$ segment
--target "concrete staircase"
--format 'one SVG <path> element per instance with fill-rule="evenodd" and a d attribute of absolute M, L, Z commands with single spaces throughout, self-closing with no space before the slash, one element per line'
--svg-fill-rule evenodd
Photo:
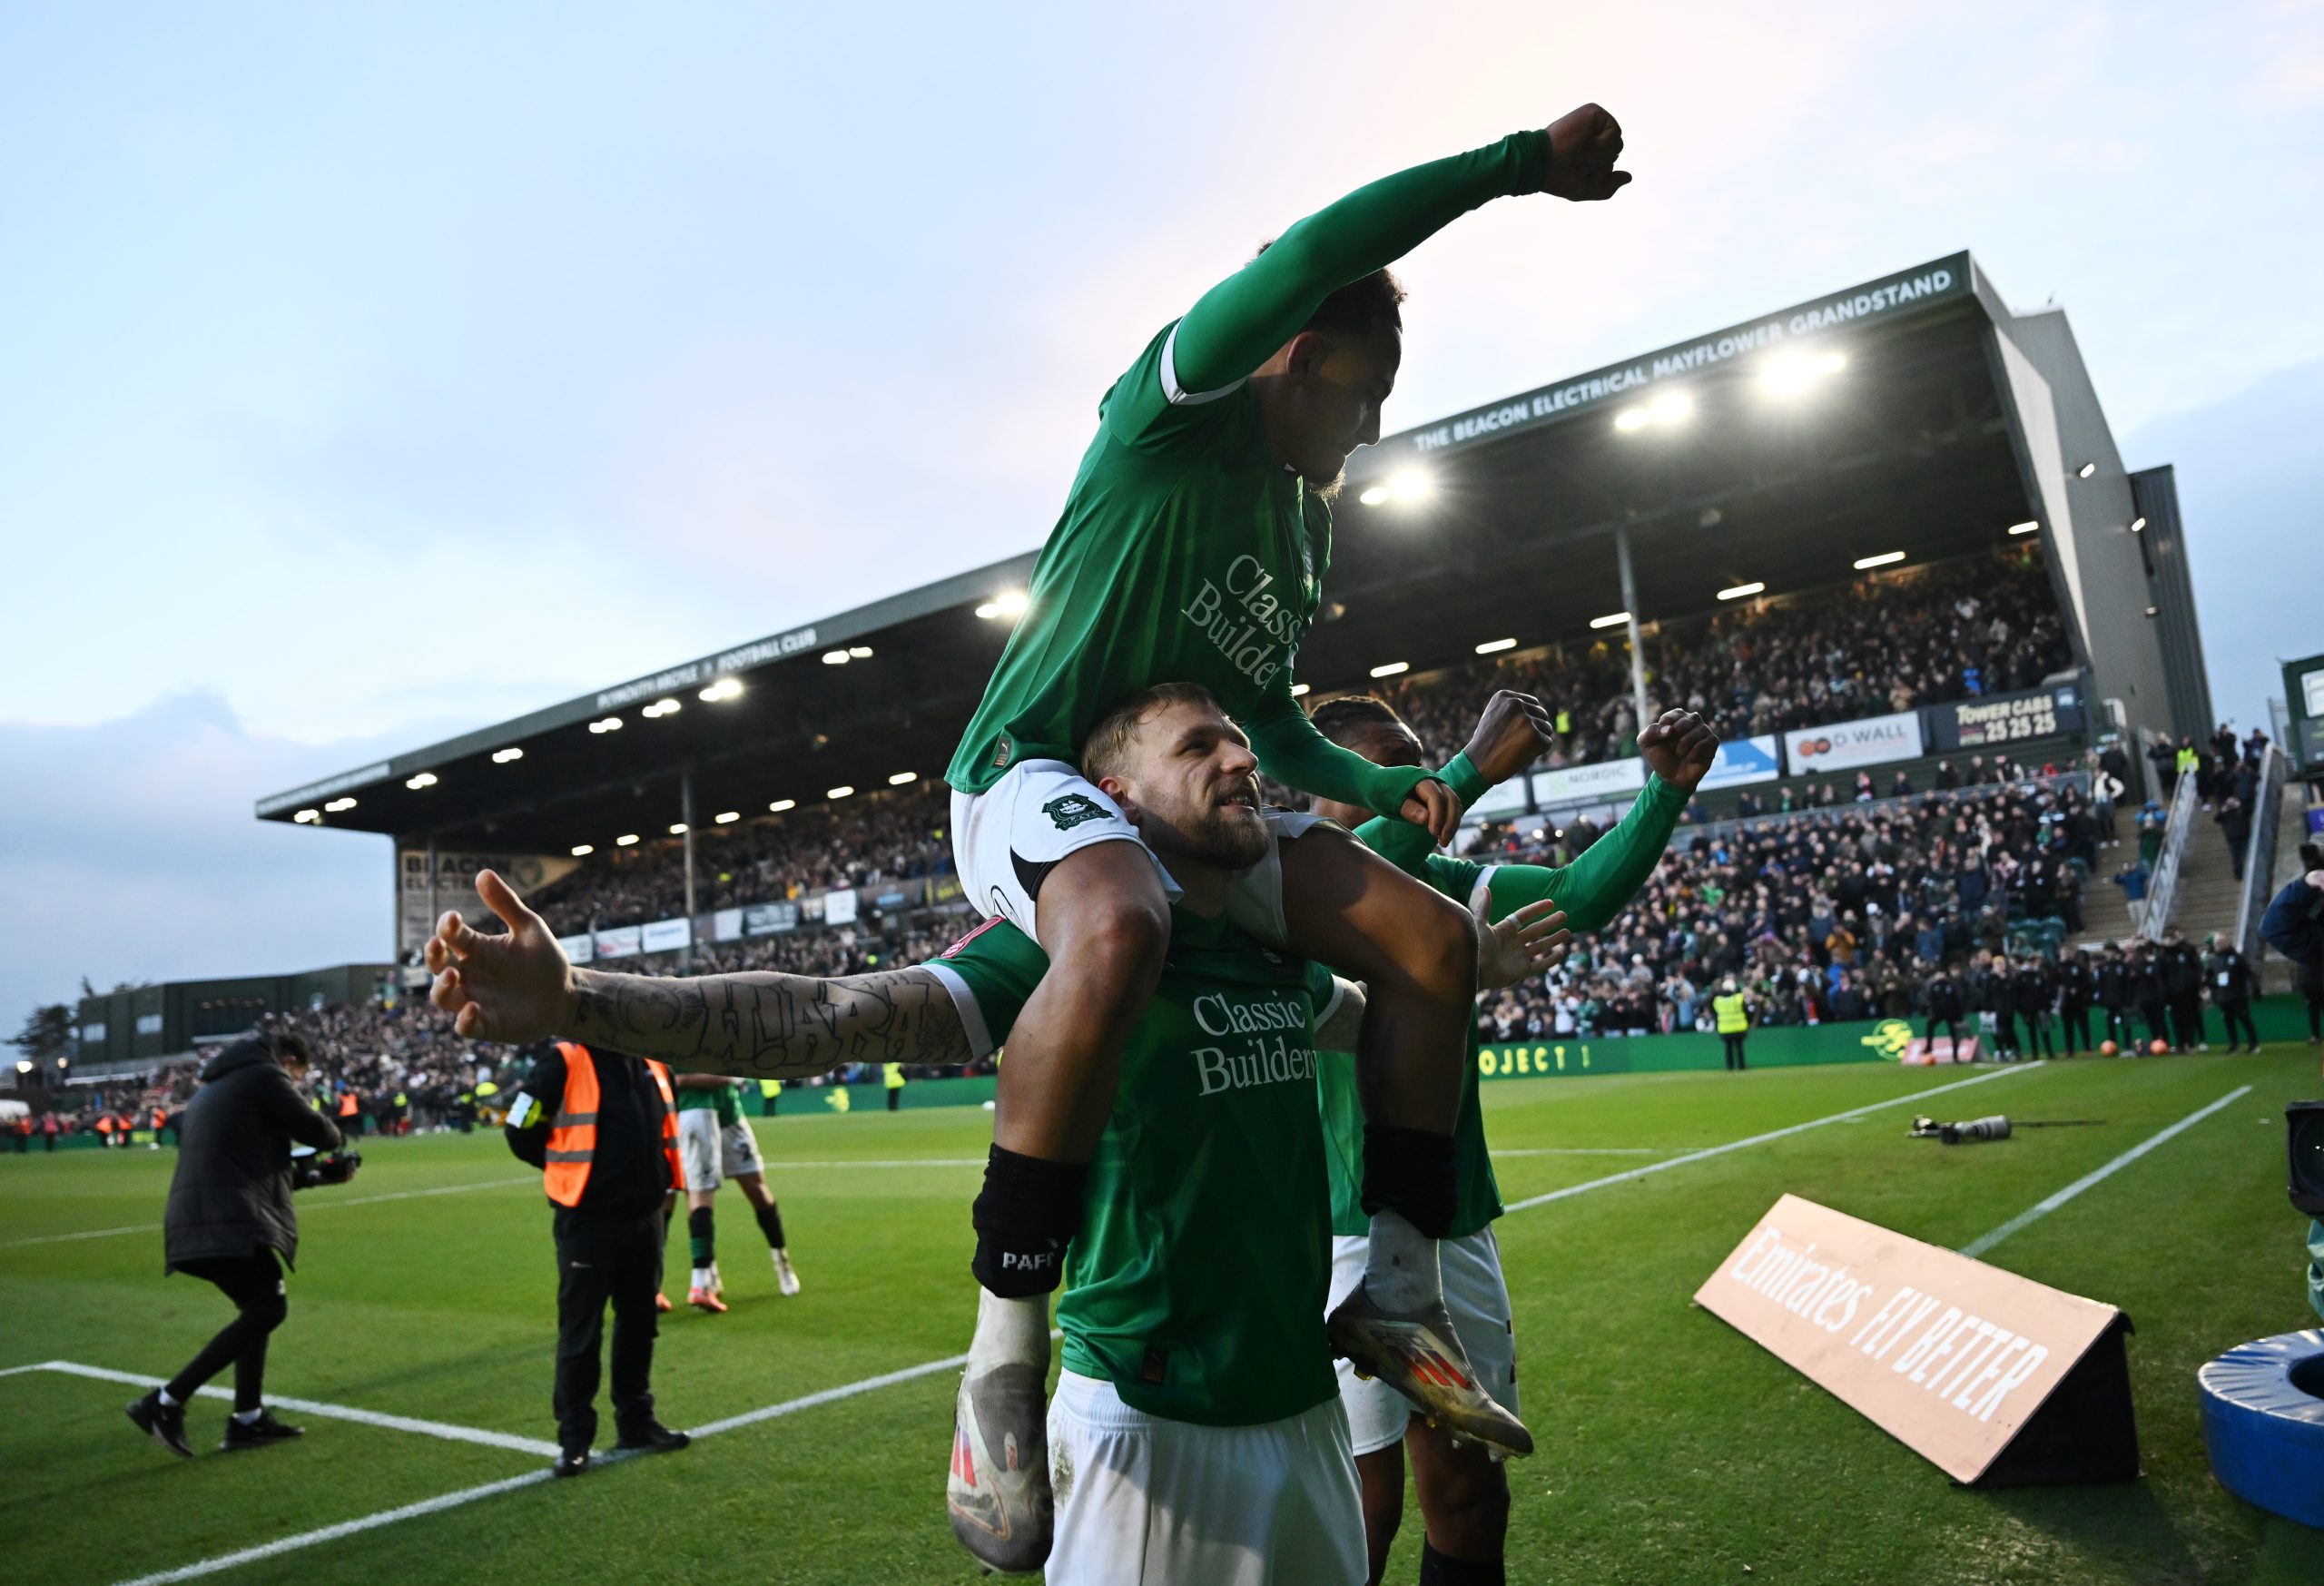
<path fill-rule="evenodd" d="M 2207 934 L 2216 932 L 2224 940 L 2233 936 L 2243 884 L 2234 877 L 2229 847 L 2212 814 L 2198 805 L 2193 813 L 2169 924 L 2177 926 L 2187 940 L 2200 947 Z"/>

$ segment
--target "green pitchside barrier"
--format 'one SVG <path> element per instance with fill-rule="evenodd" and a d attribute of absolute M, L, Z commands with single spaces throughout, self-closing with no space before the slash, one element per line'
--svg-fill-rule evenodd
<path fill-rule="evenodd" d="M 1561 1038 L 1482 1046 L 1478 1058 L 1481 1078 L 1488 1079 L 1723 1069 L 1724 1046 L 1717 1035 L 1689 1032 L 1640 1037 Z M 1894 1061 L 1924 1028 L 1923 1023 L 1886 1020 L 1807 1027 L 1758 1027 L 1751 1031 L 1745 1052 L 1751 1068 Z M 2254 1023 L 2269 1050 L 2307 1049 L 2304 1008 L 2296 997 L 2278 996 L 2254 1001 Z M 2218 1010 L 2206 1006 L 2203 1021 L 2214 1052 L 2225 1050 L 2226 1036 Z M 1974 1017 L 1963 1021 L 1966 1034 L 1974 1024 Z M 2093 1014 L 2093 1034 L 2100 1020 Z"/>

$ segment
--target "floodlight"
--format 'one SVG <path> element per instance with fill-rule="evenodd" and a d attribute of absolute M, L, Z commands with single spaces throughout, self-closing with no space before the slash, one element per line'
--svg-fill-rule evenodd
<path fill-rule="evenodd" d="M 1387 486 L 1376 484 L 1366 488 L 1359 494 L 1358 500 L 1364 506 L 1377 506 L 1388 500 L 1392 492 Z"/>
<path fill-rule="evenodd" d="M 340 813 L 356 807 L 358 803 L 354 796 L 343 796 L 338 799 L 326 803 L 322 807 L 326 813 Z"/>
<path fill-rule="evenodd" d="M 827 790 L 827 799 L 839 800 L 852 795 L 856 791 L 853 786 L 844 784 Z"/>
<path fill-rule="evenodd" d="M 736 811 L 722 812 L 714 816 L 714 823 L 722 825 L 734 823 L 740 819 L 740 813 Z"/>
<path fill-rule="evenodd" d="M 1589 625 L 1591 629 L 1603 629 L 1626 625 L 1630 619 L 1631 614 L 1626 610 L 1599 616 L 1591 619 Z"/>
<path fill-rule="evenodd" d="M 1409 662 L 1398 661 L 1376 665 L 1370 668 L 1369 675 L 1376 680 L 1403 674 L 1410 670 Z"/>
<path fill-rule="evenodd" d="M 625 847 L 636 844 L 640 840 L 639 834 L 630 833 L 618 836 L 615 841 L 617 846 Z"/>
<path fill-rule="evenodd" d="M 1747 597 L 1763 593 L 1767 586 L 1763 582 L 1750 582 L 1738 585 L 1718 591 L 1717 597 L 1723 601 Z"/>
<path fill-rule="evenodd" d="M 2025 521 L 2010 527 L 2006 532 L 2012 536 L 2020 536 L 2035 532 L 2040 528 L 2039 521 Z"/>
<path fill-rule="evenodd" d="M 1656 397 L 1649 405 L 1649 411 L 1656 421 L 1666 424 L 1680 422 L 1690 415 L 1693 404 L 1691 398 L 1684 392 L 1673 391 Z"/>
<path fill-rule="evenodd" d="M 1617 429 L 1626 432 L 1635 431 L 1643 428 L 1650 421 L 1651 415 L 1644 406 L 1629 408 L 1618 414 L 1614 421 Z"/>
<path fill-rule="evenodd" d="M 1517 641 L 1512 636 L 1479 643 L 1473 646 L 1474 653 L 1480 655 L 1495 654 L 1512 649 L 1516 646 Z"/>
<path fill-rule="evenodd" d="M 297 811 L 293 817 L 294 823 L 315 823 L 320 822 L 320 812 L 312 807 Z"/>
<path fill-rule="evenodd" d="M 511 763 L 522 759 L 525 753 L 521 747 L 512 746 L 495 752 L 491 757 L 492 762 L 497 764 Z"/>
<path fill-rule="evenodd" d="M 2148 519 L 2142 516 L 2134 518 L 2130 527 L 2131 533 L 2141 533 L 2147 525 Z"/>
<path fill-rule="evenodd" d="M 586 843 L 582 843 L 571 847 L 571 855 L 576 858 L 586 857 L 595 852 L 594 845 Z"/>
<path fill-rule="evenodd" d="M 1306 695 L 1310 691 L 1310 685 L 1303 683 L 1293 685 L 1290 692 L 1292 696 L 1295 698 Z"/>
<path fill-rule="evenodd" d="M 865 645 L 850 646 L 847 653 L 852 659 L 861 659 L 872 657 L 874 652 L 871 646 Z"/>
<path fill-rule="evenodd" d="M 2092 477 L 2096 472 L 2096 466 L 2094 462 L 2085 462 L 2077 469 L 2077 477 L 2085 479 Z"/>
<path fill-rule="evenodd" d="M 686 823 L 674 823 L 668 827 L 669 834 L 674 836 L 684 834 L 688 830 Z"/>
<path fill-rule="evenodd" d="M 770 813 L 784 813 L 796 807 L 796 800 L 785 798 L 771 802 L 769 808 Z"/>
<path fill-rule="evenodd" d="M 407 779 L 405 785 L 409 790 L 419 791 L 437 784 L 439 780 L 435 773 L 423 772 Z"/>
<path fill-rule="evenodd" d="M 847 649 L 842 648 L 825 652 L 822 657 L 823 664 L 831 665 L 843 665 L 849 663 L 851 656 Z"/>
<path fill-rule="evenodd" d="M 895 773 L 888 777 L 888 783 L 892 786 L 902 786 L 918 781 L 918 773 L 910 771 Z"/>
<path fill-rule="evenodd" d="M 718 679 L 698 692 L 698 697 L 704 702 L 716 703 L 739 697 L 744 689 L 739 680 L 730 676 Z"/>
<path fill-rule="evenodd" d="M 1856 558 L 1852 565 L 1857 570 L 1866 570 L 1905 560 L 1906 553 L 1898 550 Z"/>

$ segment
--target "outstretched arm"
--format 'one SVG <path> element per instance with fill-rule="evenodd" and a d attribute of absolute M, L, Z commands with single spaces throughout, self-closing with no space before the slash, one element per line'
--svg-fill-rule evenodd
<path fill-rule="evenodd" d="M 1292 226 L 1242 271 L 1206 293 L 1176 327 L 1167 376 L 1181 392 L 1200 393 L 1229 387 L 1253 372 L 1298 331 L 1329 293 L 1398 260 L 1461 215 L 1499 197 L 1543 192 L 1575 200 L 1606 199 L 1631 178 L 1611 169 L 1622 151 L 1620 126 L 1605 111 L 1591 103 L 1569 113 L 1546 130 L 1519 133 L 1481 149 L 1413 167 L 1370 183 Z"/>
<path fill-rule="evenodd" d="M 951 994 L 926 970 L 911 969 L 832 980 L 765 971 L 674 979 L 574 970 L 566 1025 L 573 1039 L 661 1059 L 675 1069 L 743 1077 L 789 1079 L 823 1073 L 845 1062 L 904 1061 L 937 1065 L 967 1063 L 973 1056 Z"/>
<path fill-rule="evenodd" d="M 513 1043 L 560 1036 L 664 1061 L 675 1069 L 754 1078 L 795 1078 L 822 1073 L 845 1061 L 967 1062 L 973 1055 L 953 998 L 937 977 L 919 968 L 826 980 L 768 971 L 670 979 L 572 968 L 546 924 L 494 872 L 478 876 L 479 898 L 510 928 L 506 935 L 483 935 L 448 911 L 425 948 L 434 1005 L 453 1014 L 461 1036 Z"/>

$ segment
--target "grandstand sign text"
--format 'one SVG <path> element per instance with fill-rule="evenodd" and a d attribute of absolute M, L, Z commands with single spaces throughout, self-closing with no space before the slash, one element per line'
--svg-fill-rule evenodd
<path fill-rule="evenodd" d="M 1931 708 L 1932 747 L 1938 751 L 1966 750 L 2004 745 L 2027 739 L 2082 731 L 2083 720 L 2079 694 L 2070 685 L 2000 697 L 1964 700 Z"/>
<path fill-rule="evenodd" d="M 819 641 L 817 628 L 811 626 L 766 638 L 599 692 L 596 697 L 596 708 L 601 711 L 616 709 L 683 688 L 706 684 L 714 679 L 815 648 Z"/>
<path fill-rule="evenodd" d="M 1476 409 L 1400 438 L 1414 453 L 1432 454 L 1547 422 L 1641 391 L 1661 381 L 1687 377 L 1864 322 L 1964 295 L 1971 286 L 1968 256 L 1965 253 L 1803 304 L 1703 338 Z M 1383 456 L 1393 456 L 1399 442 L 1392 439 Z"/>
<path fill-rule="evenodd" d="M 2062 1292 L 1790 1195 L 1784 1195 L 1699 1290 L 1694 1299 L 1965 1484 L 1979 1480 L 2089 1350 L 2119 1322 L 2116 1308 Z"/>

